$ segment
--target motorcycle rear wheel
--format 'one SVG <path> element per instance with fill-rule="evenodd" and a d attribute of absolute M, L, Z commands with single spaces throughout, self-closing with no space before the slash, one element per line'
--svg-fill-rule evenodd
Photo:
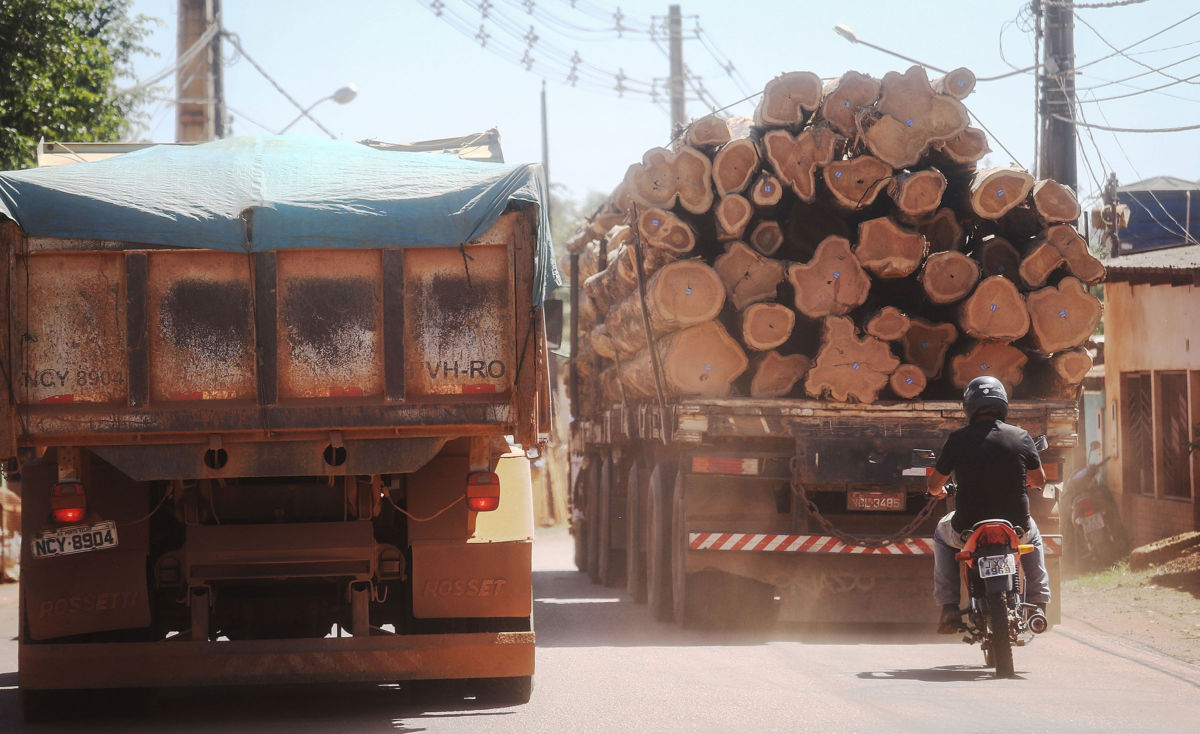
<path fill-rule="evenodd" d="M 1001 593 L 996 593 L 987 596 L 990 645 L 985 650 L 985 664 L 994 665 L 997 677 L 1012 677 L 1014 673 L 1014 666 L 1009 628 L 1008 611 L 1005 594 Z"/>

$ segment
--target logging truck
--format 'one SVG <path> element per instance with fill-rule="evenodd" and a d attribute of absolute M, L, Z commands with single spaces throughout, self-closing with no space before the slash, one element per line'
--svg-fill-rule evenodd
<path fill-rule="evenodd" d="M 783 74 L 766 85 L 753 118 L 732 122 L 712 116 L 695 121 L 667 148 L 646 150 L 602 207 L 567 241 L 571 288 L 572 523 L 577 565 L 599 583 L 624 586 L 660 620 L 721 625 L 771 614 L 786 620 L 904 622 L 937 619 L 931 589 L 933 527 L 948 507 L 925 496 L 926 470 L 912 452 L 938 450 L 949 432 L 963 425 L 962 388 L 980 374 L 998 377 L 1013 396 L 1009 421 L 1049 440 L 1043 456 L 1051 489 L 1030 499 L 1045 541 L 1052 584 L 1057 585 L 1059 541 L 1054 492 L 1076 440 L 1077 395 L 1092 361 L 1085 344 L 1101 319 L 1101 303 L 1089 289 L 1105 272 L 1073 225 L 1081 210 L 1071 189 L 1013 166 L 980 168 L 989 147 L 962 104 L 976 80 L 966 68 L 930 82 L 921 66 L 875 78 L 854 71 L 826 83 L 807 71 Z"/>
<path fill-rule="evenodd" d="M 0 216 L 3 400 L 0 404 L 0 450 L 10 487 L 19 487 L 23 505 L 18 681 L 27 716 L 55 710 L 71 689 L 448 679 L 471 679 L 478 695 L 509 701 L 528 700 L 534 665 L 531 580 L 532 508 L 529 465 L 523 450 L 548 430 L 549 400 L 542 302 L 553 281 L 540 167 L 472 162 L 452 156 L 381 151 L 354 143 L 266 137 L 229 139 L 195 146 L 156 146 L 92 162 L 0 174 Z"/>

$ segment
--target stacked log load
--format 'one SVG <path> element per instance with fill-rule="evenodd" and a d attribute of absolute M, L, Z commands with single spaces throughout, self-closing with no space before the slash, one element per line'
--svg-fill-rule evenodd
<path fill-rule="evenodd" d="M 579 262 L 581 292 L 575 357 L 584 407 L 610 401 L 687 396 L 803 397 L 865 403 L 882 400 L 953 399 L 977 375 L 995 375 L 1017 399 L 1072 397 L 1092 364 L 1084 345 L 1101 319 L 1101 303 L 1088 289 L 1104 278 L 1104 269 L 1074 227 L 1081 210 L 1071 189 L 1014 167 L 978 168 L 989 149 L 984 132 L 971 126 L 963 99 L 974 89 L 974 74 L 962 68 L 930 82 L 922 66 L 876 78 L 852 71 L 826 84 L 810 72 L 786 73 L 767 83 L 751 124 L 736 136 L 727 121 L 712 115 L 693 122 L 669 149 L 654 147 L 633 164 L 607 202 L 567 243 Z"/>

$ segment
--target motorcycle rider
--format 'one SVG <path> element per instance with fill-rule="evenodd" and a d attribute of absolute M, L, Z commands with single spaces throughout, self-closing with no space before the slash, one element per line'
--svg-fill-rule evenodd
<path fill-rule="evenodd" d="M 1040 534 L 1030 512 L 1026 487 L 1037 488 L 1044 486 L 1046 479 L 1034 442 L 1027 431 L 1007 422 L 1008 400 L 1004 385 L 994 377 L 982 376 L 970 381 L 964 392 L 963 403 L 968 425 L 950 434 L 927 481 L 927 492 L 939 499 L 946 496 L 945 484 L 953 472 L 957 483 L 956 508 L 940 520 L 934 533 L 935 599 L 942 607 L 938 633 L 951 634 L 958 631 L 960 622 L 960 574 L 955 555 L 976 523 L 990 519 L 1006 519 L 1016 527 L 1021 543 L 1034 545 L 1035 551 L 1021 556 L 1026 586 L 1025 600 L 1044 610 L 1051 597 Z"/>

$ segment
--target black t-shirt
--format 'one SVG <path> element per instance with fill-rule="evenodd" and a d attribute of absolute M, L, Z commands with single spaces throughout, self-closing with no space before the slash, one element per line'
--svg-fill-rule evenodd
<path fill-rule="evenodd" d="M 1028 431 L 996 419 L 986 419 L 971 424 L 952 433 L 947 439 L 937 462 L 936 471 L 946 475 L 955 474 L 957 492 L 952 527 L 960 532 L 983 520 L 995 518 L 1003 518 L 1022 528 L 1029 528 L 1029 499 L 1025 489 L 1026 472 L 1041 466 L 1040 459 Z"/>

